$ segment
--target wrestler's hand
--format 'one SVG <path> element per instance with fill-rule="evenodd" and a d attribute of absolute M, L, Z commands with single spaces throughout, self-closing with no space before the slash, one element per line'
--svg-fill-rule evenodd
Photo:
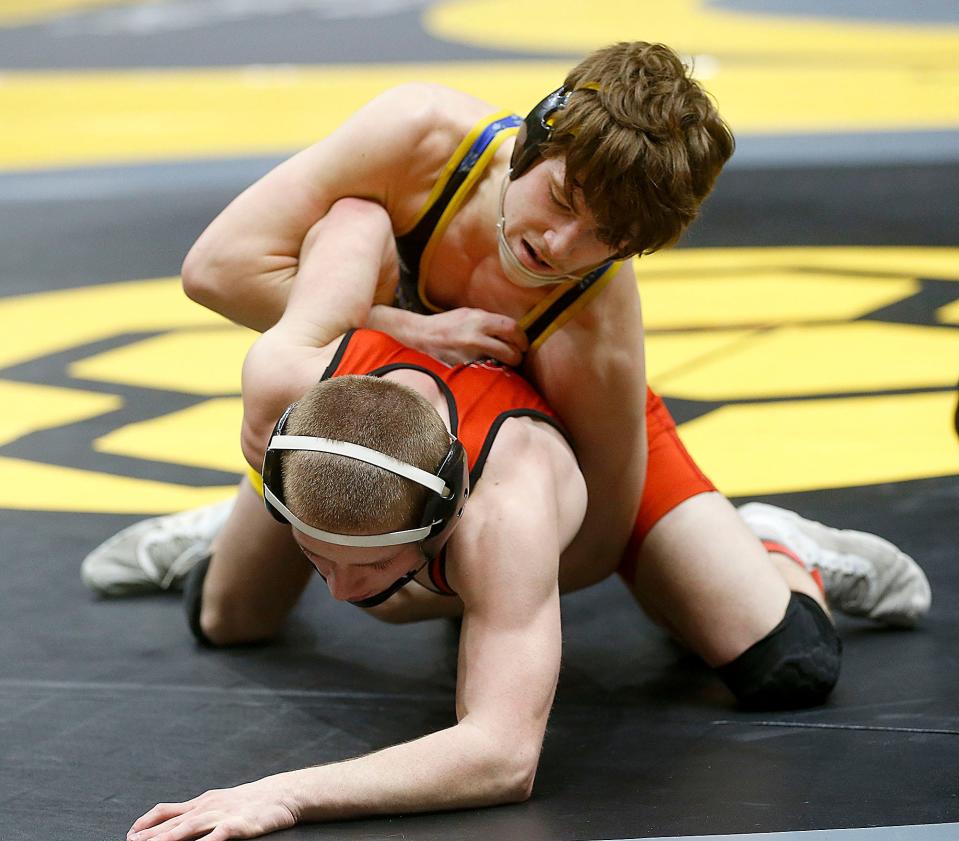
<path fill-rule="evenodd" d="M 528 347 L 526 335 L 515 320 L 507 316 L 475 308 L 458 308 L 442 313 L 421 317 L 416 325 L 416 333 L 413 346 L 449 364 L 467 363 L 478 360 L 491 358 L 511 366 L 519 366 Z"/>
<path fill-rule="evenodd" d="M 190 839 L 203 839 L 207 841 L 219 841 L 254 838 L 296 825 L 297 818 L 291 803 L 289 789 L 281 783 L 283 774 L 228 789 L 212 790 L 184 803 L 160 803 L 134 822 L 126 837 L 128 841 L 186 841 Z"/>

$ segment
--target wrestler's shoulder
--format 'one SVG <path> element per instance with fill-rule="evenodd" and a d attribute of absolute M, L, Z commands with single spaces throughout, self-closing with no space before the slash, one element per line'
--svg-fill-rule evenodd
<path fill-rule="evenodd" d="M 641 324 L 640 308 L 636 277 L 632 259 L 615 263 L 610 269 L 611 278 L 603 287 L 599 294 L 589 300 L 588 304 L 579 309 L 572 320 L 571 327 L 596 335 L 622 336 Z"/>
<path fill-rule="evenodd" d="M 378 118 L 385 121 L 409 143 L 414 143 L 424 151 L 423 147 L 434 149 L 439 154 L 455 149 L 467 133 L 484 117 L 498 111 L 496 106 L 465 92 L 434 83 L 424 82 L 409 82 L 387 89 L 367 106 L 376 112 Z"/>
<path fill-rule="evenodd" d="M 538 526 L 546 527 L 563 548 L 570 542 L 581 524 L 586 508 L 586 487 L 575 456 L 566 438 L 552 425 L 532 417 L 510 417 L 499 426 L 487 456 L 482 478 L 474 490 L 467 509 L 469 514 L 454 534 L 454 557 L 458 564 L 464 551 L 469 557 L 475 546 L 484 547 L 484 538 L 492 531 L 522 527 L 526 533 Z M 532 510 L 528 505 L 531 499 L 540 501 Z M 481 554 L 472 560 L 482 563 Z"/>

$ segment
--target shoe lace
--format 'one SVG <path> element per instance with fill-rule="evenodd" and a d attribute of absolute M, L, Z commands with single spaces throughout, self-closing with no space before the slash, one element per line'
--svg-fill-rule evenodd
<path fill-rule="evenodd" d="M 834 552 L 829 552 L 819 559 L 817 565 L 824 579 L 825 588 L 830 597 L 846 603 L 860 601 L 867 596 L 875 571 L 872 564 L 858 556 Z"/>

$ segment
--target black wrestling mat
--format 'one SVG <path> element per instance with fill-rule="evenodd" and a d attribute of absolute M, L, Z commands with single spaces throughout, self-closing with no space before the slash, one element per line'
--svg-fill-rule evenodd
<path fill-rule="evenodd" d="M 329 839 L 601 839 L 951 822 L 959 818 L 953 785 L 959 723 L 953 698 L 959 639 L 948 605 L 959 586 L 952 559 L 935 526 L 949 517 L 955 488 L 933 482 L 923 488 L 923 520 L 896 503 L 906 489 L 892 487 L 802 500 L 810 514 L 859 515 L 857 525 L 903 524 L 896 538 L 924 561 L 938 602 L 921 631 L 898 633 L 840 620 L 847 651 L 840 683 L 828 707 L 773 715 L 737 713 L 718 680 L 642 618 L 617 581 L 565 599 L 565 664 L 533 799 L 526 804 L 485 810 L 300 827 L 279 837 Z M 365 752 L 451 724 L 455 645 L 452 628 L 442 621 L 397 628 L 380 624 L 312 586 L 282 641 L 267 647 L 208 653 L 194 647 L 176 597 L 154 597 L 99 603 L 89 598 L 77 576 L 77 560 L 102 537 L 129 521 L 120 517 L 3 513 L 6 579 L 1 599 L 6 630 L 0 645 L 0 715 L 4 736 L 0 784 L 4 841 L 49 838 L 97 839 L 122 836 L 131 821 L 158 799 L 187 799 L 205 789 Z"/>
<path fill-rule="evenodd" d="M 277 150 L 176 160 L 24 163 L 0 141 L 0 349 L 0 570 L 0 841 L 99 841 L 122 838 L 133 821 L 159 800 L 172 801 L 290 769 L 345 759 L 452 724 L 456 635 L 449 622 L 390 627 L 330 598 L 317 579 L 274 645 L 212 652 L 195 647 L 176 595 L 97 601 L 79 581 L 80 559 L 99 542 L 142 516 L 207 502 L 237 479 L 233 431 L 220 433 L 235 407 L 236 385 L 227 375 L 198 376 L 189 359 L 243 358 L 239 332 L 169 302 L 183 254 L 213 215 L 280 158 Z M 892 367 L 880 354 L 906 332 L 917 342 L 910 370 L 883 381 L 864 363 L 863 383 L 813 383 L 793 394 L 715 396 L 691 381 L 662 389 L 680 421 L 700 421 L 728 402 L 743 409 L 869 396 L 933 401 L 933 427 L 889 434 L 865 409 L 859 437 L 885 442 L 866 469 L 838 458 L 821 484 L 733 485 L 733 498 L 766 500 L 828 523 L 881 533 L 921 562 L 933 589 L 933 610 L 914 632 L 891 631 L 839 616 L 845 651 L 841 681 L 827 706 L 797 713 L 740 713 L 718 679 L 643 617 L 617 579 L 564 599 L 564 666 L 532 800 L 518 806 L 297 827 L 276 838 L 540 841 L 733 837 L 777 841 L 940 841 L 959 837 L 959 636 L 953 604 L 959 597 L 959 442 L 951 428 L 959 356 L 949 353 L 959 320 L 954 197 L 959 187 L 954 145 L 955 126 L 937 126 L 936 140 L 903 128 L 902 155 L 855 146 L 855 153 L 796 137 L 740 138 L 741 156 L 724 176 L 680 256 L 736 248 L 751 272 L 787 270 L 816 284 L 838 278 L 904 285 L 841 314 L 804 312 L 802 329 L 866 328 L 879 366 Z M 83 13 L 79 1 L 55 20 L 0 21 L 0 64 L 5 71 L 74 67 L 86 85 L 90 69 L 304 62 L 444 61 L 543 57 L 505 44 L 456 43 L 426 31 L 426 2 L 361 3 L 369 17 L 349 17 L 347 4 L 285 1 L 275 20 L 239 3 L 169 1 L 163 21 L 135 17 L 136 2 Z M 824 267 L 806 253 L 832 246 L 857 249 Z M 652 342 L 675 334 L 647 302 Z M 708 264 L 710 278 L 730 275 L 718 262 Z M 776 299 L 778 275 L 760 293 Z M 550 59 L 571 64 L 572 47 Z M 650 300 L 658 269 L 650 262 Z"/>

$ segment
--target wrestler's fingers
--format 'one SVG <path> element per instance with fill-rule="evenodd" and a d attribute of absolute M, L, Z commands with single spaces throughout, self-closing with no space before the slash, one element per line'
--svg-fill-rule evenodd
<path fill-rule="evenodd" d="M 523 355 L 515 346 L 488 336 L 485 341 L 477 343 L 477 353 L 474 359 L 494 359 L 514 368 L 522 363 Z"/>
<path fill-rule="evenodd" d="M 144 829 L 155 826 L 160 823 L 183 814 L 189 807 L 189 803 L 159 803 L 145 813 L 134 822 L 128 834 L 129 835 Z"/>
<path fill-rule="evenodd" d="M 212 841 L 219 838 L 241 838 L 250 836 L 242 833 L 232 834 L 232 826 L 226 816 L 214 810 L 193 809 L 189 812 L 139 831 L 129 833 L 127 837 L 128 841 Z"/>
<path fill-rule="evenodd" d="M 490 313 L 486 329 L 488 333 L 515 347 L 521 353 L 525 353 L 528 349 L 528 341 L 525 331 L 520 327 L 519 322 L 506 316 Z"/>

